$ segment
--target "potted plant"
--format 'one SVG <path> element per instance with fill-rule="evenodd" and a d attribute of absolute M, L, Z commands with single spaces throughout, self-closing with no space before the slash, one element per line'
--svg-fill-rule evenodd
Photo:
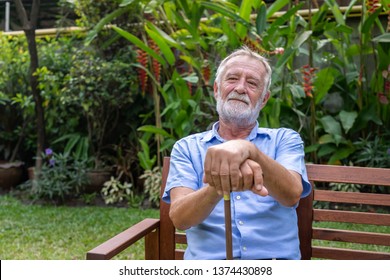
<path fill-rule="evenodd" d="M 0 188 L 8 189 L 12 188 L 21 183 L 23 176 L 24 162 L 18 159 L 19 151 L 24 134 L 23 131 L 24 125 L 19 126 L 19 122 L 24 120 L 20 116 L 20 112 L 17 107 L 13 105 L 9 97 L 0 92 L 0 116 L 0 137 L 1 141 L 0 146 Z"/>
<path fill-rule="evenodd" d="M 20 136 L 18 140 L 16 135 L 12 129 L 8 125 L 11 121 L 9 118 L 8 120 L 4 119 L 9 115 L 2 112 L 8 109 L 5 105 L 4 107 L 0 107 L 0 118 L 2 126 L 0 128 L 0 138 L 2 141 L 0 145 L 0 188 L 7 189 L 7 190 L 18 185 L 22 181 L 24 164 L 22 161 L 16 160 L 17 151 L 20 145 Z"/>

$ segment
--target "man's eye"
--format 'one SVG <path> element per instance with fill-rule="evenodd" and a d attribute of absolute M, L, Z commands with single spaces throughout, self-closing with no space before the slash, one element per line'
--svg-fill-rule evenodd
<path fill-rule="evenodd" d="M 253 86 L 257 86 L 257 83 L 254 81 L 248 81 L 249 84 Z"/>

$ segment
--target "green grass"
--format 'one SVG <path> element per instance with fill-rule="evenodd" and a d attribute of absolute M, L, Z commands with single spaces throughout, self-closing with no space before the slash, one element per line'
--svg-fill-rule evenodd
<path fill-rule="evenodd" d="M 0 260 L 80 260 L 85 259 L 86 252 L 132 225 L 146 218 L 157 218 L 160 212 L 154 208 L 145 210 L 113 207 L 99 207 L 95 206 L 79 207 L 27 205 L 8 195 L 0 195 Z M 387 233 L 390 233 L 390 227 L 385 227 L 365 225 L 356 225 L 340 223 L 316 223 L 316 227 L 324 227 Z M 339 242 L 331 242 L 314 240 L 313 245 L 327 246 L 365 250 L 390 252 L 390 247 L 354 244 Z M 142 239 L 114 259 L 132 260 L 144 259 L 144 244 Z"/>
<path fill-rule="evenodd" d="M 158 217 L 159 213 L 157 209 L 149 209 L 145 210 L 113 207 L 99 207 L 93 206 L 79 207 L 27 205 L 8 195 L 1 195 L 0 200 L 0 259 L 5 260 L 84 260 L 86 252 L 132 225 L 148 217 L 153 218 Z M 115 259 L 140 259 L 144 257 L 143 241 L 139 241 L 133 246 L 122 253 Z"/>

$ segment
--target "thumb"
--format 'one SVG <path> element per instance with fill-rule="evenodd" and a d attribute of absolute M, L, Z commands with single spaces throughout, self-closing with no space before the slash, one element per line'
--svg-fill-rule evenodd
<path fill-rule="evenodd" d="M 257 185 L 252 187 L 252 192 L 253 192 L 259 195 L 265 197 L 263 196 L 268 196 L 269 193 L 266 187 L 262 185 Z"/>

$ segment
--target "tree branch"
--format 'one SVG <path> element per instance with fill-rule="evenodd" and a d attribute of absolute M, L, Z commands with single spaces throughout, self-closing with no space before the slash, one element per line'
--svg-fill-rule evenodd
<path fill-rule="evenodd" d="M 15 0 L 13 1 L 16 7 L 17 12 L 19 19 L 21 22 L 23 30 L 27 30 L 32 28 L 31 27 L 30 23 L 28 19 L 27 13 L 21 0 Z"/>
<path fill-rule="evenodd" d="M 37 29 L 37 26 L 39 14 L 40 0 L 33 0 L 32 9 L 30 15 L 31 15 L 30 20 L 31 23 L 34 29 Z"/>

